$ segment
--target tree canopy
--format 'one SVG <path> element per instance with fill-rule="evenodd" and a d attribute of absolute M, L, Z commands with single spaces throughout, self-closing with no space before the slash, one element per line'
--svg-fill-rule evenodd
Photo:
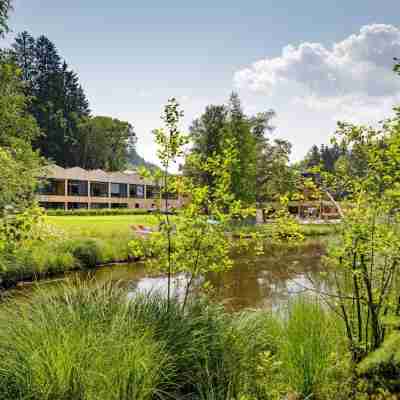
<path fill-rule="evenodd" d="M 135 141 L 136 137 L 131 124 L 110 117 L 97 116 L 83 118 L 78 126 L 80 137 L 80 144 L 74 153 L 74 164 L 82 167 L 86 169 L 105 169 L 111 171 L 123 170 L 127 165 L 129 151 L 134 148 Z"/>
<path fill-rule="evenodd" d="M 31 148 L 31 143 L 39 137 L 40 132 L 35 120 L 28 112 L 28 98 L 24 95 L 18 75 L 20 70 L 4 57 L 0 61 L 0 214 L 4 213 L 6 207 L 11 207 L 15 210 L 22 210 L 32 204 L 37 183 L 37 178 L 41 170 L 41 162 L 37 153 Z"/>
<path fill-rule="evenodd" d="M 243 111 L 239 96 L 233 92 L 227 104 L 207 106 L 203 114 L 198 119 L 194 120 L 190 128 L 190 137 L 193 144 L 190 151 L 191 155 L 195 155 L 201 160 L 206 160 L 212 157 L 222 155 L 228 145 L 232 145 L 237 155 L 235 162 L 232 166 L 232 175 L 231 190 L 236 199 L 240 200 L 247 204 L 263 201 L 271 197 L 271 191 L 285 192 L 286 188 L 284 184 L 284 177 L 288 167 L 290 150 L 291 146 L 288 142 L 281 140 L 270 141 L 268 134 L 272 132 L 274 128 L 270 125 L 271 120 L 276 114 L 271 110 L 252 116 L 246 115 Z M 206 184 L 212 188 L 215 184 L 213 174 L 205 169 L 202 169 L 190 164 L 190 157 L 188 157 L 184 169 L 186 173 L 196 177 L 199 184 Z M 280 169 L 282 180 L 271 181 L 272 172 L 277 169 Z"/>

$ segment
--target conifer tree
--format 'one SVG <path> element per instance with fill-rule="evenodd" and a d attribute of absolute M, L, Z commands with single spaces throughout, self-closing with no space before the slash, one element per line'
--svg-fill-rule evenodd
<path fill-rule="evenodd" d="M 35 118 L 43 133 L 33 145 L 40 150 L 42 155 L 65 167 L 76 165 L 74 155 L 80 143 L 80 133 L 78 128 L 81 118 L 89 116 L 89 105 L 76 73 L 68 68 L 67 63 L 62 60 L 54 44 L 44 36 L 34 39 L 27 31 L 18 35 L 13 46 L 13 52 L 16 63 L 22 71 L 22 77 L 26 85 L 26 94 L 31 97 L 30 111 Z"/>

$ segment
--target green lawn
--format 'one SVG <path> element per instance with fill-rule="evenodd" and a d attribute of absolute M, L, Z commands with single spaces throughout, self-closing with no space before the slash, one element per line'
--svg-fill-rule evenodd
<path fill-rule="evenodd" d="M 45 221 L 61 229 L 74 238 L 84 237 L 103 238 L 110 238 L 130 235 L 133 231 L 131 226 L 136 225 L 153 226 L 157 225 L 157 220 L 155 216 L 149 215 L 116 215 L 112 216 L 47 216 Z"/>
<path fill-rule="evenodd" d="M 113 215 L 111 216 L 47 216 L 46 221 L 64 231 L 73 238 L 91 237 L 92 238 L 110 238 L 125 237 L 129 236 L 133 233 L 132 226 L 141 224 L 149 227 L 158 225 L 157 218 L 153 215 Z M 334 234 L 339 226 L 333 224 L 319 225 L 315 224 L 301 225 L 301 230 L 305 236 L 321 236 Z M 265 227 L 255 226 L 242 226 L 234 229 L 243 233 L 265 229 Z"/>

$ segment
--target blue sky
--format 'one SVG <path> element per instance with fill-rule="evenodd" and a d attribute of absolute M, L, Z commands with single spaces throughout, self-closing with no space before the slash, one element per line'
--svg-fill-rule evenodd
<path fill-rule="evenodd" d="M 313 143 L 326 143 L 334 131 L 337 118 L 367 123 L 388 114 L 395 103 L 400 103 L 400 79 L 396 79 L 390 70 L 393 56 L 400 56 L 400 4 L 398 0 L 307 1 L 271 0 L 238 2 L 224 0 L 195 2 L 177 0 L 140 2 L 131 0 L 106 1 L 102 0 L 15 0 L 15 10 L 10 21 L 14 32 L 26 30 L 35 36 L 45 34 L 55 43 L 61 54 L 79 75 L 95 115 L 107 115 L 130 121 L 138 134 L 138 151 L 149 160 L 156 160 L 151 131 L 160 125 L 159 114 L 168 97 L 177 96 L 186 112 L 183 129 L 210 104 L 225 102 L 233 88 L 240 92 L 245 110 L 252 113 L 273 108 L 277 112 L 275 137 L 285 138 L 293 142 L 293 159 L 300 159 Z"/>

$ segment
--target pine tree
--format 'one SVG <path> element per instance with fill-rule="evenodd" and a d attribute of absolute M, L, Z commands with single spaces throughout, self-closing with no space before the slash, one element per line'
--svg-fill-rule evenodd
<path fill-rule="evenodd" d="M 89 115 L 89 108 L 87 100 L 76 73 L 69 69 L 67 63 L 62 60 L 54 44 L 46 36 L 41 36 L 36 40 L 25 31 L 18 35 L 13 46 L 13 50 L 15 61 L 22 71 L 22 77 L 26 85 L 26 94 L 32 98 L 30 110 L 44 134 L 33 145 L 40 150 L 42 155 L 65 167 L 77 165 L 75 154 L 80 145 L 80 133 L 78 128 L 80 119 Z"/>

